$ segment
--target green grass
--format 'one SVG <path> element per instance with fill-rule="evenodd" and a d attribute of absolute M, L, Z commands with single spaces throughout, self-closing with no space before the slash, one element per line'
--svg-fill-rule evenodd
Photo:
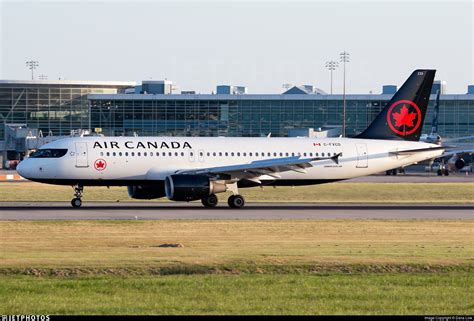
<path fill-rule="evenodd" d="M 281 220 L 221 221 L 215 220 L 177 221 L 0 221 L 0 314 L 391 314 L 470 315 L 474 313 L 474 220 Z M 159 248 L 161 243 L 182 243 L 184 248 Z"/>
<path fill-rule="evenodd" d="M 472 273 L 414 274 L 363 274 L 347 275 L 334 273 L 323 275 L 208 275 L 111 278 L 113 277 L 61 279 L 18 276 L 0 277 L 0 313 L 5 314 L 394 314 L 469 315 L 474 313 L 474 277 Z"/>
<path fill-rule="evenodd" d="M 137 268 L 164 267 L 172 265 L 224 267 L 244 269 L 248 266 L 306 266 L 319 265 L 332 266 L 361 264 L 368 265 L 404 265 L 408 264 L 433 265 L 459 265 L 474 264 L 474 220 L 427 221 L 351 220 L 229 220 L 219 221 L 207 220 L 187 221 L 0 221 L 0 268 Z M 184 248 L 161 248 L 156 246 L 165 243 L 182 243 Z"/>
<path fill-rule="evenodd" d="M 386 203 L 474 203 L 474 183 L 339 183 L 333 183 L 313 186 L 289 187 L 272 187 L 241 189 L 240 191 L 249 202 L 286 202 L 359 203 L 363 202 Z M 0 201 L 9 201 L 13 202 L 20 201 L 70 201 L 73 195 L 72 187 L 68 186 L 56 186 L 28 182 L 20 183 L 8 183 L 2 182 L 0 186 Z M 83 200 L 87 202 L 92 201 L 118 201 L 123 202 L 136 201 L 128 197 L 126 187 L 86 187 Z M 227 198 L 226 194 L 218 194 L 221 201 Z M 165 197 L 157 201 L 166 201 Z"/>

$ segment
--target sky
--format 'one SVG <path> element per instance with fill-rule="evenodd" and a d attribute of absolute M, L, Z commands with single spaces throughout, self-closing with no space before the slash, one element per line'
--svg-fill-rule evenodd
<path fill-rule="evenodd" d="M 447 93 L 466 93 L 468 84 L 474 84 L 473 26 L 474 8 L 473 1 L 259 1 L 110 1 L 44 1 L 0 0 L 0 79 L 31 79 L 31 74 L 24 64 L 28 60 L 38 60 L 40 65 L 35 75 L 47 75 L 48 79 L 138 81 L 152 79 L 173 81 L 177 91 L 194 90 L 199 93 L 211 93 L 217 84 L 247 85 L 249 93 L 281 93 L 283 84 L 310 84 L 330 92 L 330 73 L 325 67 L 326 61 L 339 60 L 340 52 L 349 51 L 350 59 L 346 66 L 346 92 L 356 94 L 380 93 L 383 84 L 401 85 L 414 69 L 421 68 L 438 69 L 436 78 L 447 81 Z M 334 93 L 342 93 L 343 69 L 341 65 L 334 73 Z"/>

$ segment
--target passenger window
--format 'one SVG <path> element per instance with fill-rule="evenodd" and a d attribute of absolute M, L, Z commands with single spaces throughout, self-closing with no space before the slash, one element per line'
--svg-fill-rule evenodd
<path fill-rule="evenodd" d="M 267 156 L 271 156 L 271 153 L 269 152 L 268 151 Z"/>
<path fill-rule="evenodd" d="M 210 156 L 210 152 L 207 152 L 207 156 L 209 157 Z"/>
<path fill-rule="evenodd" d="M 178 156 L 178 152 L 175 152 L 175 156 Z"/>
<path fill-rule="evenodd" d="M 251 153 L 250 151 L 249 156 L 252 157 L 252 152 Z"/>
<path fill-rule="evenodd" d="M 222 152 L 219 152 L 219 156 L 222 156 Z"/>
<path fill-rule="evenodd" d="M 246 152 L 244 152 L 243 154 L 244 158 L 246 156 Z"/>
<path fill-rule="evenodd" d="M 141 156 L 141 152 L 137 152 L 137 156 Z"/>
<path fill-rule="evenodd" d="M 240 152 L 237 152 L 237 156 L 240 156 Z"/>
<path fill-rule="evenodd" d="M 231 152 L 231 156 L 234 156 L 234 152 Z"/>
<path fill-rule="evenodd" d="M 325 155 L 325 153 L 320 154 L 322 155 L 323 158 Z"/>
<path fill-rule="evenodd" d="M 213 156 L 216 156 L 216 152 L 213 152 Z"/>
<path fill-rule="evenodd" d="M 306 153 L 303 154 L 305 158 L 307 155 Z"/>
<path fill-rule="evenodd" d="M 291 153 L 292 156 L 295 156 L 295 153 Z"/>
<path fill-rule="evenodd" d="M 225 156 L 227 157 L 228 156 L 228 152 L 225 152 Z"/>
<path fill-rule="evenodd" d="M 172 152 L 169 152 L 168 155 L 171 156 L 172 156 Z"/>
<path fill-rule="evenodd" d="M 113 156 L 115 157 L 116 156 L 116 152 L 113 152 Z"/>
<path fill-rule="evenodd" d="M 150 152 L 150 156 L 153 156 L 153 152 Z"/>
<path fill-rule="evenodd" d="M 284 155 L 283 154 L 281 151 L 279 154 L 280 157 Z"/>
<path fill-rule="evenodd" d="M 147 152 L 144 152 L 144 156 L 147 156 Z"/>
<path fill-rule="evenodd" d="M 286 156 L 289 156 L 289 154 L 290 153 L 286 152 Z"/>
<path fill-rule="evenodd" d="M 184 152 L 181 152 L 181 156 L 184 156 Z"/>
<path fill-rule="evenodd" d="M 119 156 L 122 156 L 122 152 L 119 152 Z"/>
<path fill-rule="evenodd" d="M 134 152 L 131 152 L 131 156 L 135 156 Z"/>
<path fill-rule="evenodd" d="M 102 152 L 100 152 L 100 156 L 104 156 L 104 153 Z"/>
<path fill-rule="evenodd" d="M 193 156 L 194 155 L 193 152 L 190 152 L 190 156 Z"/>
<path fill-rule="evenodd" d="M 255 156 L 257 156 L 258 158 L 259 154 L 258 151 L 257 153 L 256 151 Z"/>
<path fill-rule="evenodd" d="M 162 156 L 166 156 L 166 152 L 162 152 Z"/>
<path fill-rule="evenodd" d="M 108 155 L 106 156 L 110 156 L 110 153 L 109 152 L 105 153 Z"/>
<path fill-rule="evenodd" d="M 128 156 L 129 155 L 128 152 L 125 152 L 125 156 Z"/>

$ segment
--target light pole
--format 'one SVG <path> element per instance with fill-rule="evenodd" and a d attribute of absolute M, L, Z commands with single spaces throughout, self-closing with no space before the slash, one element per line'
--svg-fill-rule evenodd
<path fill-rule="evenodd" d="M 333 92 L 333 72 L 338 66 L 338 62 L 334 61 L 327 61 L 325 67 L 328 68 L 330 70 L 331 78 L 331 88 L 330 93 L 332 96 Z"/>
<path fill-rule="evenodd" d="M 342 136 L 345 137 L 346 137 L 346 106 L 345 87 L 345 77 L 346 71 L 345 73 L 346 62 L 349 62 L 349 53 L 345 51 L 341 53 L 340 54 L 340 60 L 343 64 L 343 125 Z"/>
<path fill-rule="evenodd" d="M 39 63 L 38 61 L 30 60 L 31 61 L 27 61 L 26 64 L 27 68 L 31 70 L 31 75 L 33 76 L 31 76 L 32 78 L 30 79 L 34 80 L 34 71 L 38 66 L 39 68 Z"/>

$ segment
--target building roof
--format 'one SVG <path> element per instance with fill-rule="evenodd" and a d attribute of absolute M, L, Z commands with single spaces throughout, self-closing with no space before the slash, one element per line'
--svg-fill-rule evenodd
<path fill-rule="evenodd" d="M 251 94 L 241 95 L 221 94 L 217 95 L 207 94 L 131 94 L 90 94 L 87 96 L 89 100 L 189 100 L 243 100 L 336 100 L 340 101 L 343 99 L 343 95 L 324 95 L 320 94 L 316 95 L 300 94 L 293 94 L 289 95 L 279 94 Z M 389 94 L 346 94 L 346 100 L 372 100 L 376 101 L 385 100 L 390 100 L 393 95 Z M 448 94 L 446 95 L 441 95 L 439 100 L 474 100 L 474 94 Z M 436 99 L 436 95 L 432 94 L 430 97 L 431 101 Z"/>
<path fill-rule="evenodd" d="M 137 83 L 134 81 L 105 81 L 83 80 L 24 80 L 0 80 L 0 86 L 5 85 L 67 85 L 74 85 L 79 86 L 83 85 L 92 86 L 99 86 L 122 87 L 131 87 L 136 86 Z"/>

